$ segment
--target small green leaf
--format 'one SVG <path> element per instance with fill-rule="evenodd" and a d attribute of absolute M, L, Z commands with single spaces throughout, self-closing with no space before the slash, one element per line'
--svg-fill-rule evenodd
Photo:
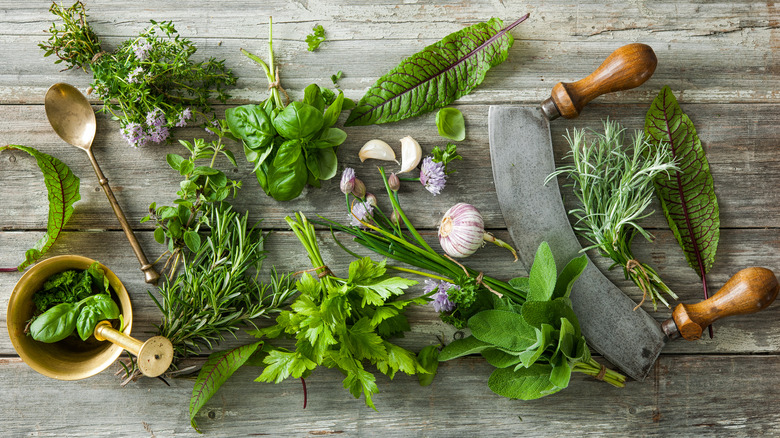
<path fill-rule="evenodd" d="M 529 276 L 529 289 L 527 301 L 546 301 L 550 300 L 555 289 L 557 278 L 557 272 L 555 262 L 551 251 L 547 242 L 542 242 L 539 246 L 535 255 Z"/>
<path fill-rule="evenodd" d="M 30 326 L 29 331 L 33 339 L 46 343 L 53 343 L 64 339 L 70 335 L 76 328 L 76 321 L 78 310 L 77 305 L 72 303 L 61 303 L 51 308 L 36 318 Z"/>
<path fill-rule="evenodd" d="M 417 355 L 417 360 L 421 367 L 426 372 L 418 372 L 417 374 L 419 382 L 421 386 L 427 386 L 432 383 L 436 375 L 439 363 L 440 344 L 435 344 L 423 348 Z"/>
<path fill-rule="evenodd" d="M 182 163 L 186 160 L 181 156 L 177 154 L 167 154 L 166 157 L 166 161 L 173 170 L 179 171 Z"/>
<path fill-rule="evenodd" d="M 316 142 L 317 148 L 334 147 L 340 145 L 346 140 L 347 136 L 346 132 L 340 129 L 336 128 L 326 128 Z"/>
<path fill-rule="evenodd" d="M 311 84 L 305 88 L 304 93 L 303 103 L 313 106 L 321 112 L 325 110 L 325 100 L 321 92 L 320 87 L 316 84 Z"/>
<path fill-rule="evenodd" d="M 293 101 L 273 120 L 273 125 L 279 134 L 286 139 L 309 139 L 323 128 L 324 119 L 322 111 L 310 105 L 301 102 Z"/>
<path fill-rule="evenodd" d="M 192 427 L 201 434 L 201 431 L 196 424 L 195 417 L 200 410 L 218 390 L 226 380 L 234 374 L 256 351 L 262 343 L 261 341 L 250 344 L 241 346 L 230 350 L 212 353 L 201 369 L 196 380 L 191 397 L 189 408 L 189 413 Z"/>
<path fill-rule="evenodd" d="M 95 327 L 99 321 L 99 312 L 91 307 L 85 307 L 79 312 L 76 323 L 76 327 L 79 335 L 82 341 L 86 341 L 93 334 Z"/>
<path fill-rule="evenodd" d="M 327 128 L 331 127 L 337 122 L 342 110 L 344 102 L 344 96 L 342 91 L 339 91 L 339 93 L 332 104 L 326 109 L 324 116 L 324 121 L 323 126 Z"/>
<path fill-rule="evenodd" d="M 468 327 L 471 329 L 473 336 L 482 341 L 498 347 L 513 351 L 520 352 L 525 350 L 536 342 L 536 334 L 534 329 L 525 322 L 522 316 L 517 313 L 499 310 L 485 310 L 471 317 L 468 321 Z"/>
<path fill-rule="evenodd" d="M 572 369 L 567 359 L 563 356 L 559 356 L 553 365 L 550 375 L 550 382 L 557 387 L 561 389 L 566 388 L 569 383 L 572 371 Z"/>
<path fill-rule="evenodd" d="M 191 230 L 187 230 L 184 234 L 184 241 L 186 245 L 192 252 L 196 252 L 199 250 L 201 243 L 201 239 L 199 234 L 195 231 Z"/>
<path fill-rule="evenodd" d="M 551 301 L 528 301 L 522 307 L 522 318 L 530 325 L 537 328 L 541 328 L 543 324 L 550 324 L 558 331 L 561 327 L 561 318 L 567 319 L 575 329 L 576 336 L 581 336 L 578 320 L 567 299 L 563 298 L 558 298 Z"/>
<path fill-rule="evenodd" d="M 469 336 L 464 338 L 455 340 L 444 347 L 439 355 L 439 361 L 446 361 L 467 355 L 480 353 L 486 349 L 492 347 L 491 343 L 484 342 L 473 336 Z"/>
<path fill-rule="evenodd" d="M 466 134 L 464 118 L 460 110 L 453 108 L 443 108 L 436 114 L 436 125 L 440 136 L 457 141 L 461 141 L 465 139 Z"/>
<path fill-rule="evenodd" d="M 159 227 L 155 229 L 154 234 L 154 238 L 156 242 L 160 244 L 164 244 L 165 240 L 165 231 L 163 228 Z"/>
<path fill-rule="evenodd" d="M 529 282 L 529 277 L 518 277 L 510 280 L 509 284 L 517 291 L 527 295 L 530 289 Z"/>
<path fill-rule="evenodd" d="M 516 365 L 521 362 L 521 361 L 517 354 L 511 354 L 495 348 L 490 348 L 485 350 L 481 354 L 489 364 L 497 368 L 504 368 Z"/>
<path fill-rule="evenodd" d="M 552 371 L 552 366 L 545 364 L 535 364 L 528 368 L 522 368 L 518 370 L 514 370 L 510 368 L 499 368 L 494 371 L 489 378 L 488 383 L 489 388 L 497 394 L 509 398 L 527 400 L 531 400 L 540 398 L 563 389 L 553 384 L 550 380 L 550 375 Z"/>
<path fill-rule="evenodd" d="M 588 261 L 586 255 L 583 255 L 571 260 L 564 268 L 558 276 L 552 298 L 569 298 L 574 283 L 579 277 L 587 266 Z"/>
<path fill-rule="evenodd" d="M 307 35 L 305 40 L 308 45 L 307 50 L 311 52 L 317 49 L 322 42 L 325 41 L 325 31 L 322 25 L 318 25 L 314 26 L 311 34 Z"/>
<path fill-rule="evenodd" d="M 181 162 L 179 167 L 179 171 L 180 175 L 185 176 L 189 175 L 194 169 L 194 165 L 192 161 L 186 160 L 182 162 Z"/>

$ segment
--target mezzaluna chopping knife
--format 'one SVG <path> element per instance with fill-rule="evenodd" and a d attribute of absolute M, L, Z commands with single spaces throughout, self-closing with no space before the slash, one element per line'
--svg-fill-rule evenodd
<path fill-rule="evenodd" d="M 643 44 L 630 44 L 616 50 L 589 77 L 573 83 L 559 83 L 553 88 L 552 96 L 541 104 L 541 108 L 491 106 L 489 112 L 490 149 L 494 179 L 500 208 L 519 255 L 526 267 L 530 267 L 537 247 L 543 240 L 548 242 L 560 269 L 571 259 L 580 255 L 581 247 L 570 225 L 556 180 L 552 180 L 545 185 L 545 179 L 555 168 L 549 125 L 548 121 L 558 117 L 575 118 L 588 102 L 602 94 L 634 88 L 645 82 L 654 72 L 658 60 L 651 48 Z M 749 268 L 739 272 L 716 294 L 706 301 L 692 305 L 678 305 L 671 319 L 660 324 L 641 308 L 634 311 L 635 303 L 607 278 L 591 262 L 574 285 L 571 298 L 584 335 L 593 348 L 631 377 L 641 381 L 647 376 L 666 342 L 679 336 L 690 340 L 699 339 L 704 328 L 721 317 L 755 312 L 769 305 L 776 298 L 780 285 L 771 270 L 760 268 Z"/>

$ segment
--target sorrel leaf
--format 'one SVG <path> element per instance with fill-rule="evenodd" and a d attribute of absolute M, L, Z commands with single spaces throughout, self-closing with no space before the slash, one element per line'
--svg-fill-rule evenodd
<path fill-rule="evenodd" d="M 33 148 L 20 145 L 8 145 L 0 147 L 0 152 L 9 149 L 13 149 L 25 151 L 34 157 L 44 176 L 44 182 L 48 192 L 49 210 L 46 234 L 33 247 L 25 252 L 25 260 L 17 268 L 20 272 L 38 259 L 52 246 L 73 213 L 73 204 L 80 199 L 79 189 L 80 181 L 63 162 L 47 154 L 40 152 Z"/>
<path fill-rule="evenodd" d="M 690 266 L 697 271 L 702 280 L 706 298 L 707 292 L 705 275 L 714 263 L 719 237 L 719 210 L 708 162 L 692 122 L 682 111 L 669 87 L 665 86 L 653 102 L 647 114 L 645 122 L 645 132 L 655 144 L 662 142 L 668 143 L 680 170 L 669 179 L 664 175 L 655 180 L 656 191 L 669 225 L 683 251 Z"/>
<path fill-rule="evenodd" d="M 377 81 L 364 95 L 350 114 L 344 126 L 379 124 L 396 121 L 416 116 L 450 104 L 457 99 L 468 94 L 482 82 L 488 70 L 506 60 L 508 52 L 514 41 L 509 31 L 528 18 L 527 14 L 505 28 L 500 18 L 493 18 L 487 22 L 479 23 L 451 34 L 440 41 L 405 59 L 396 67 Z"/>
<path fill-rule="evenodd" d="M 241 346 L 230 350 L 212 353 L 198 375 L 194 386 L 189 408 L 191 424 L 196 431 L 201 432 L 195 421 L 195 416 L 210 398 L 214 395 L 224 382 L 238 370 L 255 352 L 260 345 L 262 345 L 262 341 Z"/>

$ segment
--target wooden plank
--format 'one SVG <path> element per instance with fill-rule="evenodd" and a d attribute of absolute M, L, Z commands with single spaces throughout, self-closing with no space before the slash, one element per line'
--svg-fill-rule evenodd
<path fill-rule="evenodd" d="M 766 188 L 780 185 L 780 162 L 776 157 L 776 140 L 780 135 L 780 107 L 776 105 L 690 105 L 683 107 L 693 120 L 708 155 L 719 201 L 722 227 L 776 227 L 780 219 L 780 192 Z M 467 139 L 458 145 L 465 160 L 452 164 L 459 171 L 451 176 L 447 188 L 438 196 L 432 196 L 417 183 L 407 183 L 401 191 L 404 207 L 419 228 L 435 228 L 443 212 L 456 202 L 471 202 L 481 211 L 488 228 L 505 228 L 494 191 L 489 152 L 487 118 L 488 106 L 461 106 L 467 125 Z M 138 224 L 151 202 L 170 203 L 174 197 L 181 177 L 164 163 L 166 153 L 185 153 L 184 148 L 177 144 L 150 146 L 137 150 L 128 147 L 118 132 L 118 125 L 100 114 L 94 151 L 126 214 L 135 228 L 149 228 L 152 224 Z M 62 142 L 50 128 L 41 106 L 0 106 L 0 144 L 13 143 L 30 145 L 64 160 L 82 180 L 81 197 L 68 229 L 118 229 L 118 225 L 84 154 Z M 5 208 L 0 209 L 0 229 L 44 229 L 47 218 L 44 184 L 33 159 L 23 152 L 3 152 L 0 156 L 0 187 L 8 188 L 3 195 Z M 266 228 L 286 228 L 283 217 L 295 211 L 304 211 L 307 215 L 320 214 L 333 218 L 345 218 L 345 208 L 337 178 L 323 183 L 323 189 L 308 188 L 296 201 L 278 203 L 267 197 L 256 182 L 250 165 L 243 159 L 239 159 L 239 168 L 227 173 L 233 178 L 244 180 L 244 186 L 234 204 L 253 213 L 255 219 L 265 219 Z M 436 132 L 433 113 L 414 119 L 381 126 L 347 128 L 348 139 L 339 149 L 340 169 L 346 166 L 354 167 L 369 189 L 379 195 L 381 184 L 374 166 L 382 162 L 359 163 L 356 151 L 371 138 L 385 139 L 400 153 L 397 139 L 407 135 L 416 137 L 426 152 L 446 142 Z M 554 121 L 551 126 L 554 149 L 560 163 L 568 147 L 563 135 L 573 127 L 601 129 L 601 120 L 608 117 L 621 123 L 630 130 L 642 128 L 648 103 L 616 106 L 603 104 L 588 107 L 580 119 Z M 178 138 L 186 139 L 206 135 L 200 128 L 188 128 L 177 132 Z M 643 222 L 650 228 L 666 228 L 665 220 L 660 213 Z M 239 158 L 244 155 L 239 145 L 232 142 L 229 146 Z M 230 165 L 224 159 L 219 166 L 227 171 Z M 399 169 L 391 162 L 387 169 Z"/>
<path fill-rule="evenodd" d="M 574 375 L 569 388 L 552 396 L 527 402 L 506 399 L 493 394 L 485 385 L 492 368 L 480 358 L 467 358 L 444 363 L 431 387 L 420 387 L 415 378 L 399 374 L 392 382 L 380 375 L 377 382 L 381 392 L 375 397 L 376 413 L 342 388 L 342 375 L 334 370 L 318 370 L 307 379 L 308 407 L 301 410 L 303 399 L 300 382 L 291 378 L 277 385 L 253 383 L 260 370 L 248 367 L 241 369 L 203 409 L 196 419 L 208 436 L 268 435 L 273 436 L 329 435 L 348 436 L 424 436 L 439 437 L 485 435 L 496 436 L 580 436 L 587 433 L 605 436 L 667 436 L 672 430 L 676 436 L 770 436 L 780 433 L 780 416 L 764 405 L 780 397 L 778 356 L 662 356 L 651 377 L 644 383 L 629 382 L 626 388 L 618 389 L 581 375 Z M 112 373 L 117 365 L 92 378 L 76 382 L 58 382 L 37 374 L 17 359 L 0 359 L 0 390 L 5 396 L 0 408 L 5 435 L 75 436 L 113 435 L 150 436 L 198 436 L 190 427 L 187 409 L 193 381 L 173 378 L 167 388 L 159 380 L 143 379 L 122 389 Z M 78 402 L 62 407 L 64 394 L 78 394 Z"/>
<path fill-rule="evenodd" d="M 277 54 L 286 88 L 300 90 L 313 80 L 328 84 L 330 75 L 341 69 L 345 74 L 340 84 L 350 97 L 359 97 L 366 88 L 400 60 L 464 26 L 498 16 L 509 22 L 529 11 L 532 18 L 512 32 L 518 40 L 507 61 L 489 74 L 485 83 L 463 101 L 483 103 L 535 103 L 546 97 L 552 84 L 560 80 L 576 80 L 588 74 L 611 51 L 623 44 L 640 41 L 653 45 L 659 56 L 659 67 L 649 87 L 606 98 L 614 102 L 646 102 L 662 84 L 671 84 L 683 102 L 777 102 L 780 79 L 776 51 L 780 33 L 775 6 L 748 2 L 711 2 L 704 6 L 694 3 L 654 2 L 653 7 L 617 1 L 576 3 L 559 0 L 533 5 L 485 0 L 464 3 L 427 1 L 398 4 L 343 4 L 339 2 L 289 2 L 278 0 L 267 2 L 231 2 L 216 15 L 210 3 L 198 2 L 184 9 L 174 3 L 152 7 L 117 1 L 90 2 L 90 21 L 109 49 L 146 27 L 149 19 L 174 20 L 183 35 L 196 41 L 202 55 L 223 58 L 242 79 L 234 93 L 237 102 L 257 98 L 265 88 L 261 70 L 237 52 L 240 46 L 263 54 L 268 30 L 266 16 L 274 15 Z M 90 78 L 80 72 L 58 73 L 62 67 L 43 55 L 37 46 L 53 19 L 43 3 L 31 5 L 5 1 L 0 24 L 0 103 L 40 103 L 48 85 L 63 80 L 86 86 Z M 305 36 L 317 22 L 326 28 L 329 40 L 317 53 L 306 52 Z"/>
<path fill-rule="evenodd" d="M 159 323 L 159 312 L 146 292 L 152 288 L 144 283 L 137 262 L 122 232 L 66 232 L 56 244 L 50 255 L 75 253 L 99 260 L 114 271 L 124 283 L 132 298 L 134 307 L 134 334 L 145 337 L 154 333 L 153 325 Z M 678 341 L 669 344 L 664 351 L 671 353 L 780 353 L 780 337 L 773 324 L 780 316 L 780 305 L 775 304 L 759 314 L 730 318 L 716 324 L 716 337 L 711 340 L 707 338 L 697 342 Z M 777 270 L 776 242 L 778 230 L 729 230 L 722 235 L 720 255 L 708 278 L 713 293 L 740 269 L 750 266 L 763 266 Z M 695 272 L 687 266 L 670 232 L 657 232 L 657 239 L 654 245 L 636 245 L 636 257 L 653 265 L 670 287 L 677 292 L 683 302 L 696 302 L 702 299 L 701 285 Z M 442 339 L 449 343 L 455 331 L 452 327 L 442 323 L 430 306 L 411 309 L 409 313 L 412 330 L 401 342 L 404 346 L 416 350 Z M 269 257 L 265 265 L 266 271 L 275 265 L 280 272 L 292 272 L 311 268 L 303 249 L 292 233 L 279 231 L 272 234 L 268 240 Z M 514 263 L 506 251 L 492 245 L 482 249 L 466 262 L 469 266 L 499 278 L 507 279 L 526 274 L 522 266 Z M 0 255 L 0 266 L 13 266 L 20 260 L 24 251 L 39 237 L 39 233 L 21 232 L 0 232 L 0 246 L 6 250 Z M 320 242 L 323 258 L 335 272 L 345 272 L 351 258 L 335 244 L 328 233 L 322 233 Z M 594 261 L 608 277 L 637 302 L 641 299 L 641 290 L 623 278 L 621 270 L 608 270 L 610 261 L 591 253 Z M 0 309 L 5 309 L 13 287 L 20 273 L 0 273 Z M 152 232 L 140 232 L 138 238 L 152 260 L 162 248 L 153 241 Z M 0 354 L 15 354 L 6 331 L 0 329 Z M 669 309 L 661 308 L 653 314 L 660 322 L 670 317 Z M 364 251 L 341 235 L 348 247 L 380 260 L 375 254 Z M 230 338 L 223 346 L 236 346 L 250 338 L 243 336 L 238 343 Z M 426 238 L 438 249 L 433 232 L 425 232 Z M 419 295 L 422 289 L 418 286 L 410 290 L 410 294 Z M 506 232 L 498 232 L 498 237 L 509 240 Z M 4 311 L 0 315 L 0 326 L 4 326 L 5 316 Z M 644 306 L 647 311 L 653 312 L 649 303 Z"/>

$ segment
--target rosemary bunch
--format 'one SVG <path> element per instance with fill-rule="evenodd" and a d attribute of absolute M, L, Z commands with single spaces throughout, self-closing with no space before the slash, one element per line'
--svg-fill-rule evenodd
<path fill-rule="evenodd" d="M 183 254 L 183 271 L 174 279 L 164 282 L 159 289 L 160 299 L 148 292 L 163 315 L 158 331 L 172 342 L 177 359 L 200 353 L 203 348 L 211 349 L 223 339 L 225 333 L 235 334 L 238 329 L 247 325 L 256 328 L 253 320 L 260 317 L 268 317 L 277 312 L 296 291 L 288 275 L 273 274 L 269 285 L 258 281 L 258 273 L 265 255 L 263 247 L 264 238 L 260 230 L 248 224 L 248 214 L 241 215 L 225 204 L 220 208 L 213 209 L 203 223 L 212 230 L 197 251 Z"/>
<path fill-rule="evenodd" d="M 61 19 L 61 24 L 53 23 L 48 31 L 51 35 L 48 40 L 39 44 L 46 56 L 55 55 L 58 59 L 55 63 L 65 62 L 68 68 L 90 69 L 93 74 L 92 88 L 104 104 L 102 111 L 109 113 L 120 122 L 120 133 L 130 145 L 138 147 L 151 142 L 158 143 L 168 139 L 170 128 L 186 126 L 200 115 L 214 119 L 210 101 L 213 97 L 224 103 L 229 97 L 225 90 L 236 82 L 236 77 L 222 62 L 212 58 L 197 63 L 190 59 L 197 49 L 190 40 L 180 37 L 172 22 L 151 22 L 151 26 L 135 37 L 121 43 L 115 52 L 109 53 L 102 49 L 99 39 L 87 22 L 87 10 L 80 0 L 68 8 L 53 3 L 49 11 Z"/>
<path fill-rule="evenodd" d="M 631 279 L 643 292 L 642 304 L 648 294 L 652 300 L 654 309 L 657 309 L 657 299 L 669 306 L 662 293 L 677 299 L 676 294 L 665 285 L 655 270 L 648 265 L 637 261 L 631 252 L 631 241 L 639 234 L 651 242 L 654 237 L 639 225 L 639 221 L 651 215 L 653 211 L 646 211 L 652 200 L 654 191 L 653 180 L 659 175 L 677 170 L 668 145 L 661 144 L 653 148 L 641 132 L 637 132 L 630 143 L 625 142 L 624 130 L 617 122 L 606 120 L 604 124 L 604 134 L 592 132 L 592 139 L 587 139 L 585 130 L 575 130 L 566 136 L 570 149 L 566 157 L 573 163 L 560 168 L 547 177 L 547 181 L 560 175 L 568 177 L 580 206 L 568 212 L 576 221 L 573 228 L 592 245 L 582 250 L 598 249 L 602 256 L 611 258 L 614 262 L 612 267 L 621 266 L 627 279 Z"/>

